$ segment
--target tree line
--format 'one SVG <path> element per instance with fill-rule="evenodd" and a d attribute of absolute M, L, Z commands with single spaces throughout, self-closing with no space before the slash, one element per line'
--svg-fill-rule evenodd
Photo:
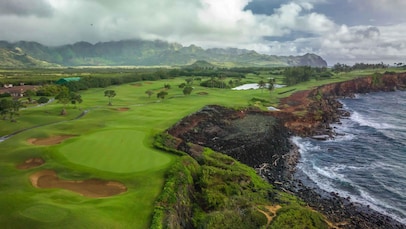
<path fill-rule="evenodd" d="M 329 78 L 329 77 L 333 76 L 333 74 L 329 69 L 324 67 L 321 68 L 317 67 L 303 66 L 299 66 L 297 67 L 293 67 L 285 68 L 285 69 L 282 74 L 284 76 L 283 83 L 289 86 L 308 81 L 311 79 Z"/>
<path fill-rule="evenodd" d="M 378 69 L 385 69 L 389 67 L 389 65 L 385 64 L 382 62 L 380 63 L 375 64 L 363 63 L 355 63 L 355 64 L 351 66 L 346 64 L 337 63 L 332 67 L 332 71 L 337 73 L 342 72 L 348 72 L 356 70 Z"/>

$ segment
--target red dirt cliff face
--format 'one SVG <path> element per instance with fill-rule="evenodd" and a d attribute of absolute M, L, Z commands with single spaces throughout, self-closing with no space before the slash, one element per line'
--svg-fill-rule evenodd
<path fill-rule="evenodd" d="M 346 97 L 351 96 L 356 93 L 365 93 L 381 91 L 392 91 L 400 89 L 405 89 L 406 85 L 406 73 L 401 73 L 397 74 L 387 74 L 380 76 L 371 76 L 360 78 L 355 79 L 348 81 L 337 83 L 330 84 L 318 87 L 317 89 L 313 90 L 313 96 L 318 91 L 324 96 L 342 96 Z"/>
<path fill-rule="evenodd" d="M 340 117 L 348 115 L 349 114 L 342 109 L 342 105 L 335 99 L 339 97 L 351 97 L 358 93 L 365 93 L 381 91 L 392 91 L 400 89 L 406 89 L 406 73 L 400 73 L 398 74 L 390 74 L 371 76 L 355 79 L 348 81 L 324 85 L 308 91 L 301 91 L 293 94 L 289 97 L 282 99 L 280 107 L 282 113 L 277 115 L 285 120 L 285 126 L 297 135 L 303 136 L 332 134 L 329 124 L 335 122 L 339 122 Z"/>

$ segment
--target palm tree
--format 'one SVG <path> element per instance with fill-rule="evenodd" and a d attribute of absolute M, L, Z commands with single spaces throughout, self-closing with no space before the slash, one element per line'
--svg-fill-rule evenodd
<path fill-rule="evenodd" d="M 274 78 L 270 78 L 268 82 L 268 88 L 269 90 L 273 90 L 274 88 L 275 83 L 275 79 Z"/>
<path fill-rule="evenodd" d="M 71 101 L 70 94 L 68 88 L 64 87 L 62 87 L 60 93 L 54 98 L 59 101 L 58 102 L 63 104 L 63 108 L 61 112 L 61 115 L 66 115 L 67 113 L 66 109 L 66 105 Z"/>
<path fill-rule="evenodd" d="M 113 90 L 107 90 L 104 92 L 104 96 L 107 96 L 109 100 L 109 101 L 108 105 L 111 106 L 112 104 L 111 102 L 112 98 L 116 96 L 116 92 Z"/>
<path fill-rule="evenodd" d="M 263 92 L 263 88 L 267 87 L 266 86 L 266 84 L 264 80 L 260 80 L 258 83 L 258 87 L 262 90 L 260 91 Z"/>
<path fill-rule="evenodd" d="M 275 84 L 275 79 L 274 78 L 270 78 L 268 82 L 268 89 L 270 93 L 273 91 Z"/>

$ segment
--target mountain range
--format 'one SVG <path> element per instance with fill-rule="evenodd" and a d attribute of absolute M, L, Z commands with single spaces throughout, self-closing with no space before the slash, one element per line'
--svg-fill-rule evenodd
<path fill-rule="evenodd" d="M 0 67 L 31 67 L 82 66 L 181 66 L 191 64 L 198 60 L 204 60 L 213 64 L 224 67 L 249 66 L 265 67 L 284 66 L 303 66 L 326 67 L 328 63 L 319 56 L 314 54 L 306 54 L 302 56 L 278 56 L 261 54 L 251 50 L 232 48 L 218 48 L 204 49 L 195 45 L 186 46 L 176 43 L 171 43 L 159 40 L 151 41 L 134 39 L 128 40 L 105 42 L 101 42 L 94 44 L 86 42 L 79 42 L 72 44 L 53 47 L 44 45 L 36 42 L 22 41 L 12 43 L 5 41 L 0 41 Z"/>

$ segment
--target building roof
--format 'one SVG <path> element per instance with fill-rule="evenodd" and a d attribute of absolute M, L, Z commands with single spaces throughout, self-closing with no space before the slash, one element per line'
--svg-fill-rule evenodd
<path fill-rule="evenodd" d="M 69 82 L 73 82 L 78 81 L 82 78 L 78 77 L 70 77 L 68 78 L 62 78 L 57 81 L 56 80 L 56 84 L 63 84 Z"/>

